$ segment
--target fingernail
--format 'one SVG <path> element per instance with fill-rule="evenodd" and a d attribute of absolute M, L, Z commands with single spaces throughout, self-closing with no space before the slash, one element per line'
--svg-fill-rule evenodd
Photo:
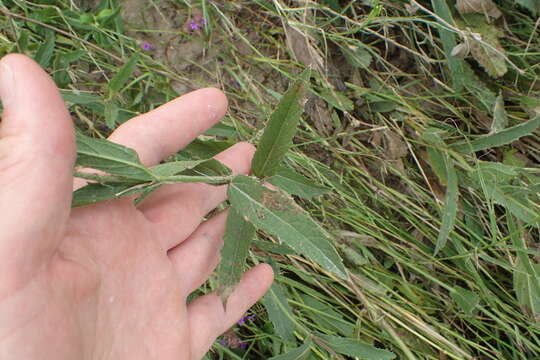
<path fill-rule="evenodd" d="M 15 87 L 14 76 L 12 68 L 4 62 L 0 64 L 0 99 L 4 107 L 8 105 L 9 103 L 13 101 L 15 93 Z"/>

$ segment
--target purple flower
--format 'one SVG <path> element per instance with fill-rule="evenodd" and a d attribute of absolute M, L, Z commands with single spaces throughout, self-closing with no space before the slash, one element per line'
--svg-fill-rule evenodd
<path fill-rule="evenodd" d="M 196 31 L 200 29 L 200 25 L 194 20 L 193 19 L 190 23 L 190 28 L 192 31 Z"/>
<path fill-rule="evenodd" d="M 141 45 L 141 49 L 145 51 L 149 51 L 153 49 L 153 46 L 149 43 L 146 42 Z"/>
<path fill-rule="evenodd" d="M 256 317 L 255 313 L 250 315 L 246 315 L 241 318 L 237 323 L 240 327 L 241 326 L 245 325 L 246 321 L 246 320 L 253 321 Z"/>
<path fill-rule="evenodd" d="M 248 343 L 246 342 L 242 342 L 239 344 L 239 348 L 243 350 L 245 350 L 247 347 Z"/>
<path fill-rule="evenodd" d="M 220 339 L 219 343 L 223 346 L 227 346 L 228 344 L 227 340 L 223 338 L 221 339 Z"/>

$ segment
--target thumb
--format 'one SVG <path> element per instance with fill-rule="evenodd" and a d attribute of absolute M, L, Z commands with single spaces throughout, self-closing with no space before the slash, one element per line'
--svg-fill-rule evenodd
<path fill-rule="evenodd" d="M 16 54 L 7 56 L 0 60 L 0 98 L 4 107 L 0 128 L 0 230 L 0 277 L 0 297 L 27 284 L 50 259 L 59 245 L 69 215 L 72 189 L 72 169 L 75 157 L 74 132 L 72 122 L 61 97 L 53 81 L 34 61 L 25 56 Z"/>

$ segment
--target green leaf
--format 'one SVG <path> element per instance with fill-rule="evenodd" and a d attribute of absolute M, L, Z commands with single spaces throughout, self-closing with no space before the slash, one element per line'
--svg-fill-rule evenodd
<path fill-rule="evenodd" d="M 109 129 L 115 129 L 118 117 L 119 109 L 117 105 L 114 101 L 106 101 L 104 105 L 104 115 L 106 124 Z"/>
<path fill-rule="evenodd" d="M 462 311 L 469 316 L 474 314 L 477 307 L 480 301 L 480 297 L 475 293 L 473 292 L 458 286 L 455 286 L 451 292 L 450 291 L 450 296 Z"/>
<path fill-rule="evenodd" d="M 352 66 L 356 68 L 367 69 L 372 61 L 372 56 L 367 49 L 358 46 L 350 45 L 347 48 L 343 46 L 340 48 L 347 62 Z"/>
<path fill-rule="evenodd" d="M 513 275 L 513 282 L 517 300 L 519 304 L 526 314 L 533 318 L 536 322 L 540 322 L 540 264 L 532 264 L 533 271 L 528 271 L 521 261 L 519 261 Z"/>
<path fill-rule="evenodd" d="M 93 139 L 80 134 L 76 134 L 77 150 L 77 158 L 76 165 L 80 166 L 104 171 L 110 174 L 122 176 L 130 179 L 143 180 L 149 181 L 154 179 L 150 171 L 142 165 L 137 154 L 133 149 L 102 139 Z"/>
<path fill-rule="evenodd" d="M 263 304 L 267 310 L 268 316 L 272 324 L 277 335 L 285 341 L 294 341 L 294 331 L 295 325 L 292 319 L 294 318 L 291 308 L 287 301 L 287 297 L 284 292 L 280 284 L 275 280 L 269 291 L 265 295 L 262 300 Z"/>
<path fill-rule="evenodd" d="M 442 185 L 447 185 L 447 174 L 443 152 L 440 149 L 447 147 L 443 140 L 443 135 L 444 131 L 440 129 L 434 128 L 428 128 L 423 134 L 422 132 L 422 137 L 428 144 L 433 145 L 427 147 L 428 158 L 427 159 L 431 167 Z"/>
<path fill-rule="evenodd" d="M 504 100 L 501 92 L 497 97 L 493 112 L 493 122 L 492 122 L 490 134 L 493 134 L 499 132 L 505 128 L 508 123 L 508 117 L 504 105 Z"/>
<path fill-rule="evenodd" d="M 454 226 L 457 213 L 457 204 L 459 192 L 458 191 L 458 186 L 457 175 L 451 158 L 445 154 L 443 155 L 446 173 L 447 187 L 445 199 L 445 204 L 443 208 L 443 215 L 434 253 L 435 256 L 439 251 L 445 247 L 450 233 Z"/>
<path fill-rule="evenodd" d="M 194 167 L 186 169 L 178 174 L 180 176 L 187 176 L 212 177 L 223 177 L 232 175 L 232 170 L 225 165 L 219 161 L 215 159 L 206 159 L 199 164 Z"/>
<path fill-rule="evenodd" d="M 93 103 L 97 103 L 101 101 L 101 98 L 98 96 L 86 93 L 81 93 L 64 90 L 59 90 L 65 102 L 75 104 L 84 105 Z"/>
<path fill-rule="evenodd" d="M 535 118 L 514 126 L 502 130 L 497 133 L 480 137 L 472 141 L 466 141 L 457 143 L 450 146 L 453 150 L 460 152 L 474 152 L 504 145 L 512 142 L 523 136 L 531 134 L 534 130 L 540 126 L 540 116 L 536 116 Z"/>
<path fill-rule="evenodd" d="M 378 348 L 368 344 L 363 343 L 355 339 L 338 337 L 322 334 L 317 334 L 317 336 L 327 344 L 330 349 L 341 354 L 360 358 L 364 360 L 390 360 L 396 358 L 395 354 L 387 350 Z"/>
<path fill-rule="evenodd" d="M 328 193 L 329 189 L 319 185 L 307 178 L 288 168 L 280 167 L 275 175 L 266 180 L 271 184 L 276 186 L 290 194 L 299 196 L 308 199 Z"/>
<path fill-rule="evenodd" d="M 244 175 L 239 175 L 234 178 L 229 188 L 229 201 L 258 228 L 278 237 L 281 241 L 289 245 L 298 253 L 317 263 L 323 268 L 344 279 L 348 277 L 346 271 L 336 250 L 330 242 L 330 237 L 322 227 L 310 218 L 308 214 L 301 208 L 284 192 L 271 190 L 255 179 Z"/>
<path fill-rule="evenodd" d="M 291 350 L 285 354 L 280 355 L 269 358 L 268 360 L 306 360 L 311 353 L 311 349 L 312 343 L 311 339 L 309 339 L 303 343 L 300 347 L 295 348 Z"/>
<path fill-rule="evenodd" d="M 132 183 L 104 184 L 92 183 L 73 191 L 72 203 L 71 207 L 79 207 L 94 204 L 102 201 L 114 199 L 131 194 L 135 193 L 135 191 L 128 191 L 131 190 L 137 190 L 136 192 L 140 192 L 144 191 L 144 186 L 140 186 L 140 184 Z"/>
<path fill-rule="evenodd" d="M 515 0 L 516 3 L 523 7 L 527 9 L 531 12 L 533 16 L 537 17 L 540 13 L 540 2 L 537 0 Z"/>
<path fill-rule="evenodd" d="M 352 100 L 351 100 L 341 92 L 325 88 L 319 92 L 319 96 L 332 106 L 340 110 L 349 112 L 354 109 L 354 104 Z"/>
<path fill-rule="evenodd" d="M 451 55 L 452 50 L 457 45 L 454 32 L 450 30 L 442 23 L 439 29 L 439 32 L 443 46 L 444 51 L 450 71 L 453 85 L 456 91 L 460 92 L 468 81 L 464 73 L 465 64 L 463 60 Z M 451 24 L 455 23 L 452 17 L 452 13 L 446 1 L 447 0 L 431 0 L 434 11 L 439 17 L 447 23 Z"/>
<path fill-rule="evenodd" d="M 295 254 L 294 250 L 292 249 L 288 246 L 284 244 L 279 244 L 273 243 L 269 241 L 257 240 L 255 240 L 252 242 L 254 246 L 265 252 L 283 255 L 290 255 Z"/>
<path fill-rule="evenodd" d="M 343 315 L 335 310 L 330 306 L 318 300 L 314 297 L 310 295 L 302 295 L 302 300 L 306 306 L 305 311 L 309 313 L 310 317 L 323 329 L 333 331 L 346 337 L 350 337 L 354 334 L 355 325 L 345 320 Z"/>
<path fill-rule="evenodd" d="M 461 25 L 462 28 L 475 33 L 482 39 L 478 40 L 473 38 L 469 41 L 471 54 L 474 58 L 485 70 L 489 75 L 495 78 L 502 77 L 508 70 L 505 57 L 505 51 L 499 41 L 499 37 L 505 35 L 494 25 L 488 24 L 484 14 L 463 14 L 462 17 L 465 21 L 465 25 Z"/>
<path fill-rule="evenodd" d="M 293 85 L 283 96 L 276 109 L 271 115 L 266 128 L 253 158 L 252 165 L 252 172 L 260 178 L 268 177 L 275 174 L 284 156 L 292 144 L 292 140 L 297 130 L 297 126 L 300 120 L 304 102 L 305 90 L 305 84 L 309 79 L 310 71 L 308 68 Z"/>
<path fill-rule="evenodd" d="M 490 191 L 491 196 L 494 202 L 505 207 L 507 209 L 515 216 L 526 224 L 536 225 L 540 224 L 540 209 L 537 204 L 536 204 L 529 199 L 526 194 L 522 195 L 518 194 L 516 191 L 512 191 L 514 187 L 497 185 L 492 184 Z"/>
<path fill-rule="evenodd" d="M 202 160 L 188 160 L 174 161 L 157 165 L 151 168 L 150 171 L 157 177 L 165 177 L 178 175 L 191 176 L 227 176 L 232 174 L 232 170 L 216 159 L 204 159 Z"/>
<path fill-rule="evenodd" d="M 109 82 L 108 90 L 109 98 L 117 94 L 125 84 L 132 74 L 136 67 L 139 58 L 137 54 L 135 54 L 122 66 Z"/>
<path fill-rule="evenodd" d="M 255 235 L 255 228 L 251 223 L 247 222 L 234 206 L 229 209 L 226 224 L 224 238 L 224 245 L 221 251 L 221 262 L 217 270 L 218 280 L 218 292 L 224 304 L 226 304 L 227 299 L 241 279 L 248 254 L 251 242 Z"/>
<path fill-rule="evenodd" d="M 230 141 L 225 141 L 205 140 L 195 139 L 195 140 L 176 155 L 180 158 L 189 159 L 205 159 L 210 158 L 225 150 L 235 143 Z"/>
<path fill-rule="evenodd" d="M 51 30 L 47 30 L 45 40 L 39 47 L 36 53 L 35 58 L 36 62 L 40 64 L 42 67 L 47 68 L 49 65 L 52 58 L 53 53 L 55 45 L 55 32 Z"/>

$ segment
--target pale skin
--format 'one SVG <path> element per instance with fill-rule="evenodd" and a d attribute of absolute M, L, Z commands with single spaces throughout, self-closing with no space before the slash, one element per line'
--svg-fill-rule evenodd
<path fill-rule="evenodd" d="M 75 153 L 73 122 L 53 81 L 36 63 L 23 55 L 9 55 L 0 60 L 0 96 L 4 105 L 0 133 L 0 359 L 115 359 L 198 360 L 207 352 L 217 337 L 228 329 L 267 291 L 273 280 L 272 269 L 263 263 L 247 271 L 224 308 L 217 294 L 209 293 L 187 304 L 186 297 L 203 284 L 218 264 L 226 213 L 221 213 L 204 222 L 204 217 L 226 198 L 226 187 L 201 184 L 168 185 L 158 190 L 136 208 L 129 197 L 74 209 L 70 208 L 72 190 L 85 184 L 72 176 Z M 144 165 L 153 165 L 190 143 L 194 138 L 219 121 L 226 112 L 227 100 L 220 90 L 208 88 L 192 92 L 123 124 L 111 135 L 110 140 L 136 149 Z M 254 149 L 249 143 L 239 143 L 216 156 L 236 173 L 248 173 Z"/>

